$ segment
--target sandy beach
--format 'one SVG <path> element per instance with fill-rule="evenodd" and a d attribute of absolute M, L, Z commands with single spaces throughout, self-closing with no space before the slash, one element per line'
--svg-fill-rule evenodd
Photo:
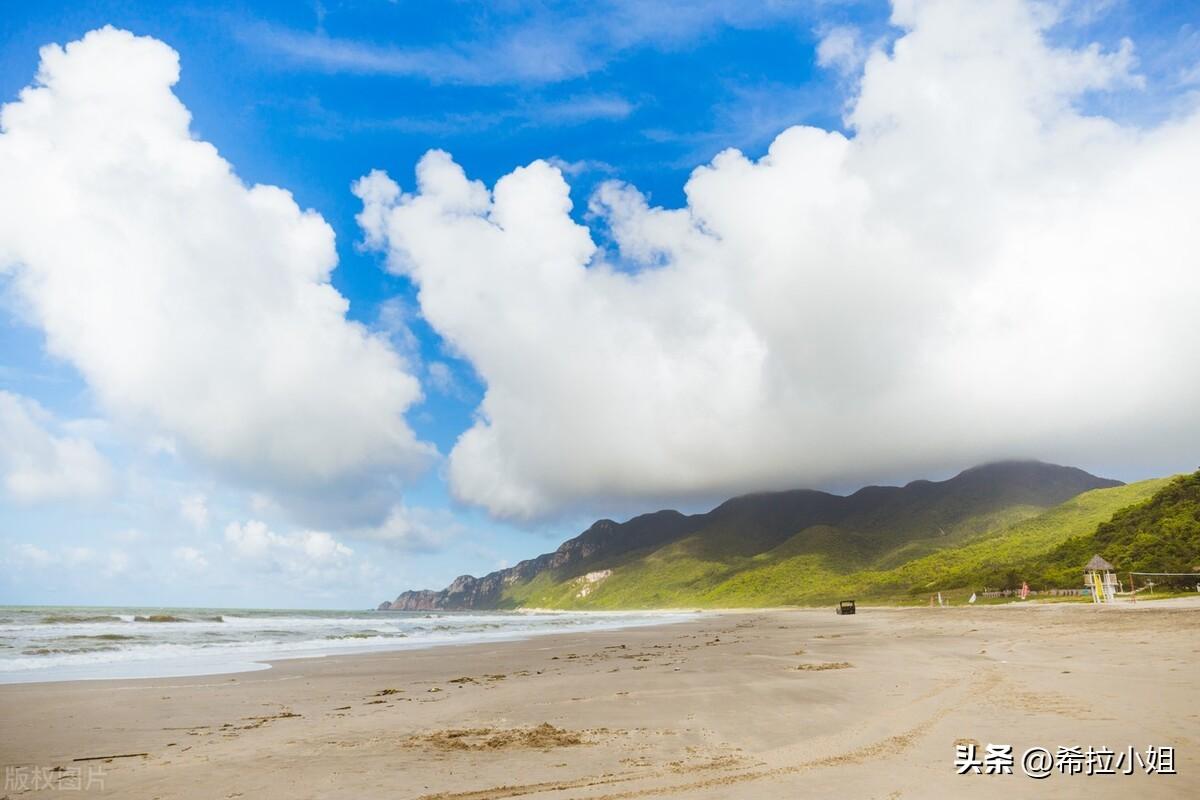
<path fill-rule="evenodd" d="M 208 677 L 0 685 L 0 758 L 7 784 L 0 798 L 55 797 L 79 784 L 88 796 L 122 798 L 438 798 L 466 800 L 518 797 L 540 798 L 1025 797 L 1195 797 L 1200 790 L 1200 602 L 1178 600 L 1103 608 L 1062 604 L 936 609 L 865 609 L 845 618 L 823 609 L 711 613 L 681 624 L 382 654 L 283 661 L 265 671 Z M 1022 774 L 1019 756 L 1030 747 L 1107 747 L 1120 753 L 1130 747 L 1173 746 L 1176 774 L 1052 775 L 1039 781 Z M 1012 744 L 1018 760 L 1014 774 L 955 774 L 955 744 Z"/>

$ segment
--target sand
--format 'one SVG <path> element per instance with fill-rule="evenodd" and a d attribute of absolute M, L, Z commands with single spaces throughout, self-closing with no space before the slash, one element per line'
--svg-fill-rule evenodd
<path fill-rule="evenodd" d="M 461 800 L 504 798 L 667 798 L 1200 797 L 1200 602 L 1179 600 L 1101 608 L 1062 604 L 936 609 L 863 609 L 851 618 L 820 609 L 703 614 L 695 621 L 651 628 L 548 636 L 520 642 L 278 662 L 268 671 L 206 677 L 0 686 L 0 762 L 8 782 L 0 798 L 64 797 L 63 790 L 92 781 L 86 796 L 122 798 L 439 798 Z M 1032 746 L 1175 747 L 1175 775 L 1053 775 L 1043 780 L 1015 775 L 956 775 L 955 745 L 1011 744 L 1019 755 Z"/>

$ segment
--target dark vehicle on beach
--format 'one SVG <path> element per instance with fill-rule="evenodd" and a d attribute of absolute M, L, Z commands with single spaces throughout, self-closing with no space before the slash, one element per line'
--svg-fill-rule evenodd
<path fill-rule="evenodd" d="M 856 613 L 856 606 L 854 600 L 842 600 L 839 604 L 836 610 L 837 615 L 852 615 Z"/>

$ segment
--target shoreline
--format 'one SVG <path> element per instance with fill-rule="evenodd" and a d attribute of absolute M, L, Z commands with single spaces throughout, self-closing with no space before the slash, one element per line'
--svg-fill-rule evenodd
<path fill-rule="evenodd" d="M 36 658 L 26 658 L 34 664 L 26 669 L 0 670 L 0 685 L 86 681 L 159 679 L 239 674 L 272 669 L 274 664 L 297 660 L 352 657 L 383 653 L 404 652 L 435 648 L 521 641 L 564 632 L 601 631 L 674 624 L 694 618 L 698 613 L 674 610 L 654 611 L 633 610 L 616 612 L 530 611 L 526 613 L 467 611 L 402 612 L 408 621 L 430 619 L 485 617 L 491 615 L 504 618 L 535 616 L 561 617 L 572 621 L 593 616 L 601 622 L 579 626 L 569 623 L 557 627 L 504 629 L 492 624 L 493 629 L 436 634 L 425 637 L 396 636 L 380 632 L 377 642 L 369 636 L 352 642 L 345 637 L 306 640 L 296 647 L 275 642 L 256 645 L 251 639 L 220 646 L 196 647 L 190 652 L 164 656 L 151 650 L 163 644 L 151 644 L 145 649 L 129 649 L 112 655 L 111 660 L 102 659 L 73 664 L 36 664 Z M 274 614 L 276 609 L 236 609 L 243 614 Z M 194 622 L 175 621 L 178 625 L 191 626 Z M 69 606 L 76 610 L 92 610 L 85 607 Z M 123 622 L 118 627 L 139 623 Z M 352 612 L 328 611 L 323 614 Z M 167 623 L 142 623 L 157 626 Z M 193 610 L 164 608 L 171 611 Z M 388 612 L 361 612 L 367 614 Z"/>
<path fill-rule="evenodd" d="M 17 771 L 92 766 L 103 770 L 104 785 L 90 796 L 180 798 L 406 797 L 447 800 L 679 797 L 723 798 L 995 796 L 1190 797 L 1200 789 L 1200 715 L 1194 706 L 1200 683 L 1194 664 L 1200 645 L 1200 603 L 1189 601 L 1097 609 L 1075 604 L 1021 605 L 1022 614 L 985 607 L 861 609 L 849 618 L 826 609 L 711 612 L 671 625 L 550 634 L 517 641 L 272 662 L 270 670 L 229 676 L 0 685 L 0 765 Z M 1007 742 L 1016 747 L 1174 745 L 1177 774 L 1109 778 L 1059 775 L 1041 782 L 1022 776 L 957 776 L 953 767 L 955 743 Z M 59 789 L 48 787 L 19 797 L 52 797 Z"/>
<path fill-rule="evenodd" d="M 783 613 L 834 613 L 833 608 L 824 606 L 640 609 L 613 611 L 548 609 L 486 610 L 436 610 L 425 612 L 368 612 L 386 614 L 467 616 L 481 614 L 604 616 L 623 616 L 650 618 L 641 623 L 615 624 L 575 630 L 566 628 L 542 631 L 500 631 L 467 635 L 460 639 L 438 640 L 398 640 L 354 646 L 341 645 L 292 651 L 253 650 L 207 653 L 203 651 L 175 658 L 152 658 L 102 662 L 74 667 L 49 667 L 40 669 L 0 671 L 0 687 L 13 685 L 180 679 L 244 674 L 278 669 L 278 665 L 294 661 L 362 658 L 383 654 L 523 642 L 544 637 L 679 625 L 702 617 Z M 1005 608 L 1011 610 L 1048 606 L 1093 607 L 1089 602 L 1057 599 L 1031 599 L 988 603 L 947 605 L 940 611 Z M 1144 599 L 1135 603 L 1122 602 L 1095 608 L 1102 613 L 1134 612 L 1140 607 L 1166 608 L 1200 606 L 1200 597 L 1186 595 Z M 866 605 L 858 603 L 859 613 L 898 612 L 928 609 L 925 605 Z M 277 611 L 273 609 L 238 609 L 242 611 Z M 170 612 L 189 609 L 162 607 Z M 66 606 L 81 609 L 94 607 Z"/>

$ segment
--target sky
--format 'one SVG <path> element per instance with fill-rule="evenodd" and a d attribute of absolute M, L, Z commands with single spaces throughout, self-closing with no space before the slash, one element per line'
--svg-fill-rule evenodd
<path fill-rule="evenodd" d="M 1194 469 L 1200 442 L 1200 226 L 1200 7 L 1174 2 L 967 0 L 527 3 L 326 2 L 201 5 L 102 0 L 92 3 L 8 3 L 0 42 L 0 603 L 358 607 L 532 558 L 602 517 L 621 518 L 667 506 L 696 512 L 739 492 L 804 486 L 831 490 L 946 476 L 989 459 L 1040 458 L 1128 481 Z"/>

